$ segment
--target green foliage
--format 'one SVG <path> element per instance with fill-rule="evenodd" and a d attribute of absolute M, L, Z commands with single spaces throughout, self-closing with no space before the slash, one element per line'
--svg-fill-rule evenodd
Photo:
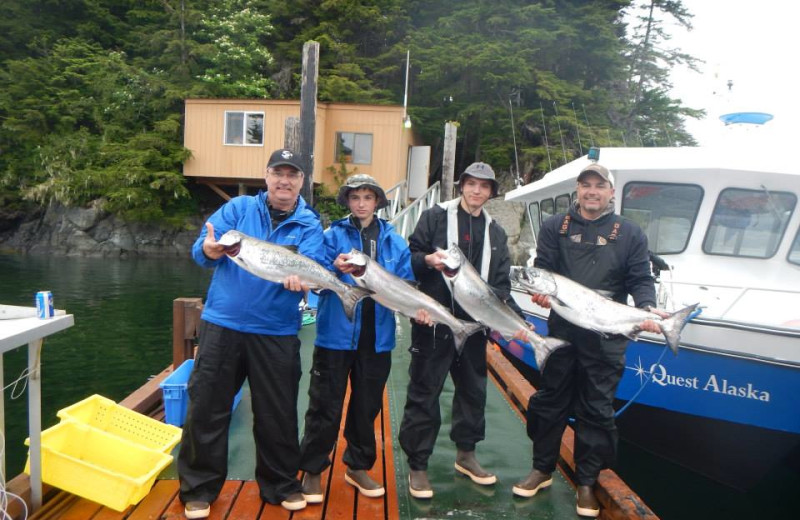
<path fill-rule="evenodd" d="M 457 170 L 479 158 L 504 171 L 514 163 L 513 131 L 523 174 L 532 179 L 578 155 L 589 145 L 673 145 L 694 143 L 683 127 L 683 119 L 703 115 L 669 96 L 668 71 L 671 66 L 693 64 L 692 58 L 668 46 L 667 21 L 688 26 L 691 18 L 680 0 L 611 0 L 585 1 L 465 0 L 458 2 L 419 0 L 8 0 L 0 1 L 0 203 L 5 208 L 23 208 L 29 203 L 100 204 L 107 210 L 130 219 L 175 222 L 194 207 L 180 169 L 190 153 L 182 147 L 182 110 L 185 97 L 299 98 L 303 43 L 313 39 L 320 43 L 319 94 L 320 101 L 400 104 L 404 97 L 407 53 L 410 49 L 409 110 L 416 131 L 427 144 L 440 144 L 445 121 L 459 121 Z M 315 205 L 332 219 L 347 213 L 330 194 L 319 192 Z M 341 163 L 331 169 L 338 183 L 351 173 Z M 636 15 L 630 28 L 623 17 L 629 8 Z"/>

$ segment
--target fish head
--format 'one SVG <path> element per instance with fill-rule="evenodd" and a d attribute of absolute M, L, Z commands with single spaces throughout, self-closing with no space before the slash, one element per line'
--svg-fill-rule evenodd
<path fill-rule="evenodd" d="M 516 281 L 529 292 L 548 295 L 553 295 L 557 293 L 557 285 L 555 279 L 550 272 L 543 269 L 532 267 L 528 267 L 518 271 Z"/>
<path fill-rule="evenodd" d="M 231 257 L 235 257 L 239 254 L 241 247 L 241 243 L 245 235 L 239 231 L 235 230 L 231 230 L 223 234 L 218 243 L 223 246 L 225 254 Z"/>
<path fill-rule="evenodd" d="M 354 278 L 360 278 L 366 273 L 369 257 L 362 252 L 354 248 L 349 252 L 350 258 L 345 261 L 345 263 L 354 266 L 355 270 L 350 273 Z"/>
<path fill-rule="evenodd" d="M 436 250 L 442 252 L 446 255 L 442 260 L 445 267 L 442 272 L 446 278 L 451 279 L 455 278 L 459 272 L 461 267 L 466 260 L 461 250 L 454 242 L 447 250 L 438 249 Z"/>

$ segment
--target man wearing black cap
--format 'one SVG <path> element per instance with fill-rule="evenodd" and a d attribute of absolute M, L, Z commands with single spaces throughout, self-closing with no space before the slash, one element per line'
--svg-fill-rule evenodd
<path fill-rule="evenodd" d="M 343 457 L 346 468 L 344 479 L 364 497 L 372 498 L 384 495 L 385 488 L 368 474 L 377 458 L 374 422 L 382 406 L 383 392 L 391 367 L 391 352 L 396 345 L 394 312 L 368 298 L 359 303 L 353 321 L 347 318 L 339 298 L 328 290 L 320 295 L 317 317 L 317 331 L 309 391 L 309 405 L 305 418 L 305 427 L 301 447 L 301 470 L 306 472 L 303 479 L 303 494 L 308 503 L 322 503 L 324 496 L 320 474 L 331 465 L 330 454 L 338 436 L 344 400 L 349 380 L 351 390 L 346 415 L 344 434 L 347 444 Z M 349 177 L 339 190 L 337 202 L 351 211 L 348 216 L 332 223 L 324 233 L 325 265 L 346 283 L 355 284 L 350 274 L 357 268 L 347 262 L 353 249 L 363 252 L 392 274 L 413 281 L 408 245 L 387 221 L 377 218 L 374 212 L 388 205 L 384 191 L 371 175 L 357 174 Z"/>
<path fill-rule="evenodd" d="M 456 354 L 452 333 L 448 327 L 440 324 L 434 329 L 412 322 L 410 378 L 404 412 L 398 436 L 410 466 L 409 491 L 413 497 L 426 499 L 434 495 L 427 474 L 427 467 L 441 423 L 439 399 L 447 374 L 451 374 L 455 389 L 452 406 L 452 425 L 450 435 L 457 448 L 455 470 L 480 485 L 493 485 L 497 476 L 481 467 L 475 456 L 476 443 L 484 439 L 487 372 L 486 359 L 486 332 L 475 333 L 467 340 L 460 356 Z M 518 309 L 510 297 L 510 261 L 506 234 L 484 209 L 485 203 L 499 191 L 494 172 L 488 164 L 477 162 L 470 165 L 461 175 L 459 181 L 460 197 L 440 204 L 422 213 L 414 232 L 409 239 L 413 269 L 421 290 L 434 298 L 450 310 L 456 318 L 474 321 L 453 299 L 441 272 L 445 267 L 442 261 L 447 256 L 436 248 L 446 250 L 451 243 L 457 243 L 470 262 L 500 297 Z"/>
<path fill-rule="evenodd" d="M 562 436 L 570 414 L 575 416 L 575 452 L 578 516 L 598 517 L 600 506 L 592 490 L 600 471 L 612 463 L 616 453 L 617 433 L 614 421 L 613 398 L 624 369 L 624 355 L 628 339 L 622 336 L 605 337 L 573 324 L 551 311 L 548 320 L 549 336 L 567 340 L 570 344 L 554 352 L 549 358 L 536 393 L 531 397 L 527 412 L 527 432 L 533 443 L 533 470 L 527 477 L 513 486 L 513 494 L 529 498 L 552 483 L 551 473 L 555 470 Z M 612 173 L 600 164 L 592 163 L 583 169 L 577 179 L 577 199 L 567 213 L 555 215 L 544 222 L 538 236 L 535 266 L 563 275 L 592 289 L 610 292 L 615 301 L 626 304 L 629 293 L 640 308 L 656 305 L 654 282 L 650 272 L 647 238 L 638 225 L 614 214 L 614 179 Z M 544 308 L 551 308 L 548 296 L 535 294 L 531 301 Z M 659 333 L 660 327 L 648 319 L 642 325 L 643 330 Z"/>
<path fill-rule="evenodd" d="M 209 517 L 211 503 L 219 496 L 227 474 L 227 440 L 234 396 L 247 378 L 252 397 L 256 451 L 256 478 L 262 500 L 293 511 L 306 507 L 297 476 L 300 459 L 298 436 L 297 400 L 301 373 L 298 332 L 301 324 L 299 304 L 306 288 L 295 275 L 280 284 L 267 281 L 250 274 L 230 260 L 217 240 L 227 231 L 236 230 L 259 239 L 297 248 L 298 252 L 318 261 L 322 259 L 323 234 L 317 213 L 307 205 L 299 194 L 304 178 L 301 158 L 291 150 L 279 149 L 272 153 L 266 169 L 266 191 L 253 196 L 239 196 L 224 204 L 207 221 L 192 249 L 193 258 L 199 265 L 214 269 L 199 329 L 199 346 L 188 388 L 190 398 L 177 465 L 180 481 L 180 498 L 185 505 L 185 518 L 193 519 Z"/>

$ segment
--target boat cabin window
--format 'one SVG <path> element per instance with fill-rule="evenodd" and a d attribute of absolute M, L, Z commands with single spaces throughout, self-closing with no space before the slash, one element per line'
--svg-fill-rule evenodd
<path fill-rule="evenodd" d="M 537 202 L 533 202 L 528 205 L 529 218 L 533 227 L 534 237 L 538 237 L 541 226 L 539 205 Z"/>
<path fill-rule="evenodd" d="M 776 252 L 796 203 L 796 195 L 785 192 L 771 192 L 767 190 L 749 190 L 734 188 L 722 190 L 717 201 L 703 245 L 703 249 L 707 254 L 727 255 L 760 258 L 772 257 Z"/>
<path fill-rule="evenodd" d="M 555 214 L 563 213 L 567 213 L 569 209 L 570 205 L 570 194 L 565 194 L 556 197 L 555 202 Z"/>
<path fill-rule="evenodd" d="M 554 203 L 553 199 L 545 199 L 540 202 L 540 217 L 542 223 L 550 217 L 554 215 Z"/>
<path fill-rule="evenodd" d="M 800 230 L 798 230 L 789 253 L 788 257 L 788 261 L 792 263 L 800 265 Z"/>
<path fill-rule="evenodd" d="M 703 196 L 702 188 L 696 185 L 635 182 L 628 182 L 624 188 L 621 208 L 623 216 L 636 222 L 647 235 L 649 249 L 658 254 L 673 254 L 682 252 L 687 246 Z"/>
<path fill-rule="evenodd" d="M 574 190 L 571 194 L 571 203 L 574 203 L 577 199 L 577 192 L 575 191 Z"/>

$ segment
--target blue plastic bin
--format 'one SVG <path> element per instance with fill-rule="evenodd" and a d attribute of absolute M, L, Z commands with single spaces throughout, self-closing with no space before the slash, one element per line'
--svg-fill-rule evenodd
<path fill-rule="evenodd" d="M 188 405 L 188 401 L 187 384 L 193 368 L 194 363 L 194 359 L 188 359 L 169 376 L 163 381 L 159 385 L 162 390 L 165 409 L 165 423 L 181 427 L 184 423 Z M 240 388 L 234 399 L 232 410 L 235 410 L 241 400 L 243 388 Z"/>

